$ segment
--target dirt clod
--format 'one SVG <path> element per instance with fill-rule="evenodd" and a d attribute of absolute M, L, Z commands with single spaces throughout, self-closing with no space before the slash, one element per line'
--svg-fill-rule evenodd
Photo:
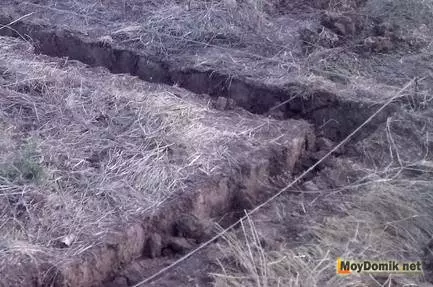
<path fill-rule="evenodd" d="M 327 13 L 323 13 L 321 20 L 321 24 L 327 28 L 331 29 L 334 32 L 339 35 L 344 36 L 352 36 L 355 34 L 356 30 L 356 26 L 353 20 L 348 16 L 343 15 L 338 13 L 330 12 L 325 12 Z"/>
<path fill-rule="evenodd" d="M 198 239 L 202 238 L 205 234 L 205 230 L 206 228 L 203 222 L 201 222 L 198 218 L 193 215 L 188 214 L 184 214 L 180 218 L 176 220 L 175 225 L 175 234 L 176 236 L 189 238 Z"/>
<path fill-rule="evenodd" d="M 174 253 L 184 253 L 189 250 L 194 249 L 192 248 L 196 245 L 195 244 L 194 240 L 189 239 L 181 237 L 170 237 L 167 242 L 167 247 L 171 249 Z"/>
<path fill-rule="evenodd" d="M 363 41 L 364 46 L 367 51 L 377 53 L 384 53 L 388 52 L 393 49 L 394 46 L 393 43 L 389 37 L 377 36 L 370 36 Z"/>

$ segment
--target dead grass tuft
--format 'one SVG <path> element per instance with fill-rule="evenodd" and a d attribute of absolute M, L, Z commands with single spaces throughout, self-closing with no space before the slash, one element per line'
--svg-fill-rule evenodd
<path fill-rule="evenodd" d="M 213 275 L 218 286 L 408 286 L 404 284 L 421 284 L 425 279 L 420 276 L 400 276 L 394 275 L 372 276 L 337 276 L 335 270 L 336 258 L 359 260 L 391 260 L 409 261 L 424 260 L 425 248 L 433 238 L 433 224 L 430 219 L 433 215 L 431 207 L 433 203 L 431 172 L 432 168 L 429 139 L 432 125 L 430 119 L 422 116 L 424 109 L 411 109 L 390 119 L 369 137 L 355 144 L 361 156 L 347 161 L 348 165 L 341 162 L 325 169 L 323 175 L 326 179 L 318 177 L 317 182 L 335 180 L 341 175 L 345 184 L 334 190 L 319 190 L 319 195 L 312 200 L 302 199 L 288 200 L 294 206 L 303 205 L 304 214 L 298 219 L 305 225 L 305 230 L 298 234 L 310 239 L 295 246 L 287 239 L 272 245 L 272 237 L 264 227 L 256 227 L 256 218 L 249 218 L 243 225 L 242 230 L 227 235 L 224 243 L 219 245 L 223 256 L 219 259 L 221 272 Z M 290 213 L 280 206 L 287 208 L 287 204 L 276 204 L 277 214 L 281 214 L 278 220 L 282 230 L 291 228 Z M 347 184 L 348 178 L 353 178 L 354 173 L 356 179 Z M 361 157 L 364 161 L 363 165 L 358 164 Z"/>
<path fill-rule="evenodd" d="M 313 219 L 313 225 L 308 228 L 315 239 L 298 247 L 285 249 L 284 243 L 276 250 L 263 247 L 260 240 L 266 239 L 266 235 L 255 229 L 253 221 L 242 223 L 246 226 L 240 234 L 229 234 L 221 246 L 223 255 L 221 273 L 214 275 L 218 286 L 373 286 L 385 284 L 389 286 L 401 286 L 400 284 L 415 284 L 422 282 L 422 278 L 390 276 L 381 277 L 355 276 L 342 277 L 335 274 L 335 264 L 338 257 L 356 260 L 368 259 L 373 260 L 420 260 L 423 256 L 423 248 L 433 236 L 433 224 L 427 219 L 432 217 L 431 207 L 433 200 L 430 190 L 432 185 L 431 181 L 407 180 L 402 182 L 398 179 L 382 181 L 382 179 L 351 191 L 351 195 L 335 202 L 335 209 L 343 210 L 344 215 L 326 217 L 324 221 Z"/>
<path fill-rule="evenodd" d="M 205 126 L 200 127 L 200 121 L 208 111 L 207 106 L 180 99 L 172 93 L 155 85 L 151 87 L 128 76 L 114 76 L 103 70 L 85 70 L 81 64 L 71 63 L 65 66 L 61 60 L 48 62 L 23 56 L 19 42 L 1 38 L 1 48 L 5 56 L 0 59 L 0 65 L 7 68 L 3 76 L 6 82 L 0 89 L 0 120 L 1 124 L 0 159 L 0 232 L 3 242 L 8 242 L 2 254 L 6 256 L 12 250 L 15 243 L 24 242 L 30 246 L 49 250 L 49 255 L 60 260 L 79 254 L 103 240 L 106 228 L 127 221 L 133 217 L 158 207 L 176 190 L 181 189 L 183 180 L 192 175 L 190 169 L 197 170 L 196 165 L 206 165 L 213 170 L 223 159 L 218 150 L 209 149 L 216 138 L 220 139 L 222 131 L 217 128 L 210 133 Z M 195 146 L 191 144 L 203 137 L 207 140 Z M 223 137 L 236 137 L 236 133 L 226 133 Z"/>
<path fill-rule="evenodd" d="M 287 145 L 293 143 L 282 136 L 287 130 L 288 124 L 270 119 L 263 122 L 261 118 L 239 109 L 223 112 L 209 109 L 206 95 L 200 98 L 182 89 L 147 83 L 126 75 L 114 75 L 102 68 L 90 68 L 73 61 L 33 55 L 25 43 L 9 38 L 0 38 L 0 69 L 5 72 L 1 73 L 0 104 L 0 151 L 0 229 L 2 248 L 0 262 L 8 262 L 12 253 L 20 260 L 63 266 L 113 237 L 114 230 L 138 217 L 147 216 L 162 206 L 168 198 L 187 189 L 187 184 L 205 176 L 228 174 L 237 171 L 244 152 L 256 151 L 267 145 Z M 293 126 L 293 133 L 308 131 L 309 125 L 299 122 L 299 128 Z M 23 244 L 29 248 L 17 248 Z"/>

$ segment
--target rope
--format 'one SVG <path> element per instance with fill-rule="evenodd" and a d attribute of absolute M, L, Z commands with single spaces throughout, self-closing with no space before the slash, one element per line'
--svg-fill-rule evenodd
<path fill-rule="evenodd" d="M 256 207 L 248 212 L 244 216 L 228 227 L 220 232 L 210 239 L 198 247 L 166 267 L 163 268 L 149 277 L 131 287 L 138 287 L 148 283 L 164 273 L 170 270 L 211 244 L 215 240 L 220 238 L 242 221 L 243 221 L 274 200 L 292 187 L 317 167 L 331 155 L 346 143 L 363 128 L 396 99 L 403 96 L 402 93 L 412 85 L 413 80 L 411 80 L 394 96 L 387 101 L 375 112 L 357 128 L 338 144 L 318 161 L 293 180 L 292 182 L 278 192 Z"/>
<path fill-rule="evenodd" d="M 411 80 L 394 96 L 387 101 L 366 120 L 351 133 L 326 154 L 323 157 L 297 177 L 290 183 L 265 201 L 248 212 L 242 217 L 228 227 L 221 231 L 210 239 L 203 243 L 198 247 L 157 272 L 134 285 L 131 287 L 138 287 L 148 283 L 170 270 L 202 250 L 216 240 L 222 237 L 239 223 L 245 220 L 262 208 L 270 203 L 282 194 L 291 188 L 328 158 L 331 155 L 351 139 L 380 113 L 396 99 L 403 96 L 402 93 L 410 87 L 415 80 Z M 54 11 L 72 14 L 78 16 L 105 22 L 106 20 L 94 17 L 83 15 L 69 11 L 45 6 L 27 2 L 22 3 Z M 34 13 L 30 13 L 10 23 L 14 23 L 25 17 L 29 16 Z M 158 32 L 156 33 L 171 37 L 175 37 L 172 35 Z M 233 49 L 224 47 L 215 46 L 222 49 L 235 50 Z M 214 46 L 206 43 L 202 43 L 203 45 Z M 266 58 L 257 54 L 256 57 Z M 253 53 L 243 52 L 247 54 L 254 55 Z M 181 38 L 184 40 L 191 41 L 191 40 Z M 0 29 L 5 28 L 3 25 Z"/>

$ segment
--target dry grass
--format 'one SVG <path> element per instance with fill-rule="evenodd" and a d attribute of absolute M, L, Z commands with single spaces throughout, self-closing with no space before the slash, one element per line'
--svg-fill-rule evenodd
<path fill-rule="evenodd" d="M 70 1 L 59 3 L 54 7 L 46 1 L 45 5 L 27 3 L 23 4 L 33 11 L 37 9 L 38 13 L 55 14 L 66 23 L 83 31 L 92 30 L 92 23 L 97 22 L 107 25 L 109 34 L 104 36 L 113 38 L 117 44 L 136 47 L 152 55 L 192 64 L 198 67 L 215 67 L 232 74 L 249 74 L 265 80 L 271 72 L 276 78 L 299 70 L 296 58 L 301 57 L 297 30 L 315 15 L 304 15 L 305 19 L 295 16 L 281 20 L 278 16 L 268 14 L 271 7 L 275 7 L 273 1 L 252 0 L 248 1 L 174 1 L 146 2 L 134 0 L 132 1 L 118 2 L 102 3 L 98 1 Z"/>
<path fill-rule="evenodd" d="M 78 62 L 35 55 L 27 43 L 9 38 L 0 38 L 0 232 L 0 273 L 8 273 L 7 269 L 23 263 L 23 257 L 32 267 L 47 262 L 56 266 L 67 263 L 113 237 L 114 230 L 134 219 L 147 215 L 161 207 L 168 198 L 184 191 L 189 192 L 187 182 L 193 182 L 198 177 L 226 174 L 237 171 L 238 159 L 252 151 L 258 151 L 269 144 L 287 146 L 287 138 L 280 135 L 287 133 L 288 123 L 262 118 L 238 109 L 223 112 L 208 108 L 209 99 L 204 96 L 199 97 L 179 88 L 146 83 L 128 75 L 114 75 L 101 68 L 89 68 Z M 295 130 L 302 134 L 304 125 L 297 130 L 293 127 L 292 136 L 296 138 Z"/>
<path fill-rule="evenodd" d="M 328 195 L 339 215 L 312 219 L 312 225 L 307 228 L 314 239 L 297 247 L 289 248 L 283 242 L 276 250 L 263 247 L 262 243 L 268 235 L 262 234 L 260 229 L 256 229 L 254 221 L 244 222 L 242 232 L 228 234 L 220 248 L 223 254 L 221 261 L 222 272 L 214 275 L 217 286 L 404 286 L 404 284 L 419 284 L 423 279 L 415 276 L 403 277 L 395 276 L 350 276 L 344 277 L 336 275 L 335 266 L 337 257 L 356 260 L 420 260 L 423 256 L 423 249 L 433 236 L 433 224 L 429 219 L 432 215 L 433 197 L 431 193 L 432 182 L 429 176 L 431 169 L 430 165 L 418 168 L 426 173 L 418 179 L 410 179 L 388 172 L 388 176 L 384 178 L 377 177 L 361 186 L 343 187 L 340 192 Z M 306 203 L 307 209 L 320 207 L 320 200 L 310 206 Z M 284 226 L 284 217 L 280 223 Z"/>
<path fill-rule="evenodd" d="M 12 79 L 6 90 L 2 87 L 0 104 L 2 108 L 1 119 L 7 125 L 2 133 L 11 132 L 11 138 L 3 137 L 5 147 L 12 141 L 5 153 L 1 153 L 2 169 L 0 181 L 2 193 L 1 232 L 3 240 L 12 245 L 18 240 L 46 247 L 60 247 L 64 244 L 73 246 L 59 251 L 77 255 L 94 243 L 95 237 L 108 226 L 128 220 L 130 216 L 141 213 L 160 204 L 179 186 L 181 175 L 176 172 L 176 166 L 169 164 L 168 147 L 171 143 L 170 129 L 176 128 L 176 122 L 163 122 L 163 117 L 151 108 L 154 97 L 162 95 L 164 91 L 146 92 L 145 98 L 138 90 L 125 92 L 113 79 L 112 86 L 102 87 L 103 83 L 91 83 L 80 74 L 79 68 L 71 67 L 65 70 L 60 69 L 59 63 L 46 64 L 37 60 L 21 59 L 17 56 L 9 59 L 7 75 Z M 69 236 L 71 243 L 64 243 Z"/>
<path fill-rule="evenodd" d="M 312 71 L 311 79 L 319 75 L 329 78 L 338 78 L 338 82 L 344 82 L 347 88 L 356 91 L 363 90 L 379 96 L 375 100 L 382 102 L 396 87 L 414 76 L 419 77 L 419 90 L 408 92 L 406 102 L 410 103 L 416 97 L 422 104 L 404 106 L 411 116 L 396 117 L 383 124 L 383 135 L 366 139 L 361 146 L 361 150 L 365 148 L 364 161 L 374 168 L 364 168 L 357 173 L 365 174 L 361 186 L 356 182 L 325 194 L 329 191 L 320 191 L 321 197 L 311 202 L 302 201 L 311 217 L 307 230 L 314 239 L 291 248 L 291 242 L 287 241 L 279 244 L 277 248 L 263 244 L 270 235 L 252 218 L 243 223 L 241 230 L 228 234 L 220 247 L 222 255 L 219 259 L 221 270 L 218 274 L 213 274 L 217 286 L 420 286 L 424 280 L 416 276 L 337 276 L 335 270 L 336 258 L 360 260 L 366 259 L 373 260 L 421 260 L 424 255 L 424 249 L 433 236 L 432 212 L 431 207 L 433 203 L 431 172 L 431 155 L 428 149 L 430 145 L 431 119 L 427 115 L 431 109 L 431 66 L 425 60 L 431 56 L 431 37 L 430 32 L 432 8 L 431 1 L 368 1 L 361 14 L 399 25 L 401 33 L 407 40 L 422 43 L 422 48 L 416 51 L 400 50 L 395 54 L 362 56 L 352 51 L 350 45 L 328 49 L 318 47 L 301 66 L 301 71 Z M 332 204 L 335 215 L 317 215 L 312 209 L 320 208 L 322 201 Z M 281 209 L 281 229 L 285 228 L 285 221 L 291 214 Z M 343 5 L 336 5 L 325 9 L 337 11 L 346 10 Z"/>
<path fill-rule="evenodd" d="M 186 1 L 166 1 L 155 3 L 151 1 L 131 1 L 107 3 L 103 3 L 99 1 L 70 1 L 62 3 L 55 7 L 41 5 L 25 2 L 26 5 L 60 14 L 74 16 L 80 16 L 85 19 L 105 22 L 111 26 L 120 28 L 113 34 L 124 33 L 130 33 L 150 50 L 154 49 L 165 55 L 170 55 L 188 51 L 188 49 L 201 48 L 212 46 L 234 50 L 241 49 L 259 55 L 273 55 L 283 48 L 283 43 L 281 27 L 275 27 L 264 9 L 272 4 L 266 1 L 254 0 L 238 2 L 230 0 L 220 1 L 201 1 L 190 0 Z M 109 19 L 113 17 L 117 17 L 122 19 L 115 24 Z"/>
<path fill-rule="evenodd" d="M 217 111 L 208 109 L 207 101 L 194 98 L 184 90 L 145 83 L 129 76 L 113 75 L 102 69 L 86 69 L 82 64 L 34 56 L 24 51 L 30 47 L 17 40 L 0 38 L 1 57 L 0 118 L 0 226 L 1 242 L 0 259 L 5 260 L 15 251 L 42 255 L 58 262 L 82 253 L 102 241 L 109 235 L 110 227 L 126 222 L 130 219 L 158 208 L 173 192 L 182 190 L 184 181 L 198 174 L 218 174 L 222 167 L 236 165 L 237 154 L 232 152 L 231 147 L 254 148 L 262 144 L 262 136 L 270 137 L 269 141 L 277 141 L 285 126 L 262 123 L 256 117 L 244 112 L 229 112 L 224 115 Z M 29 248 L 15 248 L 24 244 Z"/>
<path fill-rule="evenodd" d="M 85 24 L 90 20 L 98 21 L 109 27 L 110 36 L 121 44 L 132 45 L 149 53 L 205 68 L 212 68 L 234 75 L 247 76 L 266 81 L 278 81 L 283 79 L 308 76 L 312 73 L 331 73 L 353 82 L 360 76 L 380 82 L 386 81 L 386 73 L 381 73 L 380 65 L 386 66 L 395 74 L 387 80 L 395 79 L 392 84 L 400 85 L 407 80 L 405 65 L 400 63 L 401 55 L 391 56 L 374 55 L 365 58 L 351 52 L 353 48 L 361 48 L 362 41 L 373 34 L 373 22 L 379 19 L 399 26 L 399 33 L 406 37 L 405 42 L 424 47 L 429 46 L 432 4 L 430 0 L 368 1 L 346 0 L 282 1 L 288 3 L 282 4 L 277 1 L 261 1 L 257 0 L 243 1 L 198 1 L 194 0 L 182 1 L 132 1 L 115 1 L 104 3 L 97 1 L 69 1 L 57 3 L 56 8 L 49 5 L 24 4 L 38 10 L 61 15 L 66 22 L 85 31 L 93 25 Z M 316 45 L 313 53 L 305 58 L 299 38 L 303 28 L 309 27 L 313 30 L 319 28 L 318 19 L 324 10 L 344 13 L 348 13 L 354 22 L 360 21 L 361 26 L 354 39 L 349 40 L 343 35 L 343 43 L 333 48 L 326 48 Z M 409 71 L 416 74 L 425 72 L 421 67 L 421 71 Z M 323 29 L 322 34 L 334 32 Z M 431 51 L 426 51 L 426 56 L 431 55 Z M 354 7 L 362 6 L 355 12 Z"/>
<path fill-rule="evenodd" d="M 305 20 L 294 18 L 288 23 L 276 23 L 274 16 L 269 15 L 267 10 L 273 4 L 255 0 L 253 1 L 187 1 L 187 5 L 168 2 L 164 5 L 148 11 L 148 14 L 137 22 L 139 29 L 129 37 L 138 41 L 139 45 L 165 57 L 178 59 L 182 61 L 191 62 L 194 66 L 204 68 L 215 67 L 232 75 L 253 75 L 257 78 L 266 79 L 273 74 L 275 78 L 299 70 L 295 59 L 299 53 L 298 36 L 297 29 Z"/>
<path fill-rule="evenodd" d="M 100 236 L 107 225 L 122 221 L 159 205 L 175 190 L 182 187 L 182 181 L 194 168 L 210 175 L 217 171 L 222 160 L 233 164 L 234 156 L 229 149 L 221 148 L 207 149 L 214 142 L 224 143 L 241 137 L 252 127 L 248 120 L 239 122 L 233 130 L 221 132 L 218 122 L 212 129 L 202 120 L 209 111 L 205 105 L 194 105 L 167 92 L 140 85 L 131 90 L 124 77 L 105 76 L 105 81 L 90 84 L 76 67 L 71 66 L 64 70 L 59 62 L 47 66 L 15 58 L 11 65 L 15 69 L 3 74 L 14 79 L 2 86 L 7 89 L 0 99 L 1 110 L 0 175 L 0 189 L 4 207 L 1 214 L 2 256 L 19 249 L 28 252 L 47 252 L 44 248 L 71 242 L 72 248 L 61 249 L 61 253 L 78 254 L 93 244 L 93 235 Z M 285 12 L 290 21 L 280 22 L 274 14 L 268 14 L 269 3 L 262 1 L 183 1 L 149 2 L 149 8 L 131 16 L 131 21 L 113 25 L 112 38 L 125 36 L 128 43 L 135 43 L 158 55 L 183 58 L 184 54 L 193 55 L 195 66 L 214 67 L 229 73 L 251 76 L 267 81 L 271 78 L 286 80 L 290 74 L 311 79 L 326 72 L 342 78 L 346 88 L 356 91 L 361 89 L 384 95 L 394 86 L 408 80 L 408 75 L 422 78 L 421 97 L 427 98 L 432 89 L 428 65 L 424 65 L 431 55 L 432 0 L 370 0 L 360 12 L 365 19 L 380 18 L 399 24 L 408 38 L 423 43 L 419 55 L 408 57 L 400 55 L 376 55 L 361 57 L 350 49 L 357 45 L 352 42 L 337 48 L 318 48 L 306 57 L 300 51 L 297 29 L 308 25 L 317 11 L 300 14 Z M 396 284 L 390 277 L 379 283 L 372 277 L 343 278 L 335 276 L 335 261 L 336 257 L 379 259 L 386 258 L 417 259 L 421 256 L 420 249 L 432 236 L 433 226 L 426 218 L 432 216 L 431 180 L 425 175 L 430 173 L 428 159 L 417 165 L 423 175 L 419 178 L 408 178 L 401 174 L 401 168 L 409 165 L 392 154 L 400 170 L 367 170 L 375 179 L 359 187 L 345 187 L 351 191 L 340 198 L 336 206 L 345 216 L 327 216 L 324 222 L 319 219 L 309 228 L 315 239 L 307 245 L 270 251 L 263 247 L 253 218 L 243 224 L 241 234 L 229 234 L 221 251 L 231 262 L 222 262 L 222 273 L 214 275 L 219 286 L 391 286 L 407 280 L 401 277 Z M 96 18 L 105 17 L 100 1 L 70 1 L 64 8 Z M 354 1 L 324 1 L 326 10 L 350 12 Z M 119 16 L 144 4 L 134 1 L 119 1 Z M 173 150 L 185 155 L 172 161 Z M 27 248 L 15 248 L 25 241 Z M 390 145 L 397 145 L 390 134 Z M 111 86 L 102 88 L 105 82 L 112 82 Z"/>

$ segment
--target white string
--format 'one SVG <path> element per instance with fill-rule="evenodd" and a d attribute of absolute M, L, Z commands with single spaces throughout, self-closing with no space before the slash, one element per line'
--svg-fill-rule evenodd
<path fill-rule="evenodd" d="M 166 267 L 163 268 L 149 277 L 131 287 L 138 287 L 150 282 L 152 280 L 178 265 L 204 248 L 210 245 L 215 240 L 220 238 L 240 222 L 246 219 L 263 207 L 271 202 L 302 179 L 324 161 L 332 154 L 346 143 L 389 105 L 398 98 L 403 96 L 402 93 L 410 87 L 414 80 L 411 80 L 394 96 L 386 102 L 366 120 L 344 139 L 325 155 L 323 157 L 297 177 L 289 184 L 278 192 L 262 203 L 250 211 L 244 216 L 228 227 L 223 230 L 207 241 L 198 247 Z"/>
<path fill-rule="evenodd" d="M 220 232 L 207 241 L 203 243 L 198 247 L 157 272 L 136 284 L 131 287 L 138 287 L 148 283 L 164 273 L 178 265 L 209 245 L 215 240 L 220 238 L 242 221 L 246 219 L 263 207 L 267 205 L 286 191 L 292 187 L 312 171 L 332 154 L 351 139 L 356 134 L 362 129 L 389 105 L 398 98 L 403 96 L 402 92 L 408 89 L 415 80 L 411 80 L 394 96 L 387 101 L 375 112 L 351 133 L 313 165 L 306 170 L 285 187 L 262 203 L 250 211 L 231 225 Z M 52 10 L 74 14 L 78 16 L 84 16 L 72 12 L 53 8 L 28 2 L 24 2 L 24 3 Z M 15 23 L 24 18 L 34 13 L 33 12 L 16 19 L 8 25 Z M 95 17 L 88 17 L 94 19 L 103 20 Z M 0 29 L 7 27 L 7 25 L 0 27 Z M 172 36 L 171 34 L 166 36 Z"/>

